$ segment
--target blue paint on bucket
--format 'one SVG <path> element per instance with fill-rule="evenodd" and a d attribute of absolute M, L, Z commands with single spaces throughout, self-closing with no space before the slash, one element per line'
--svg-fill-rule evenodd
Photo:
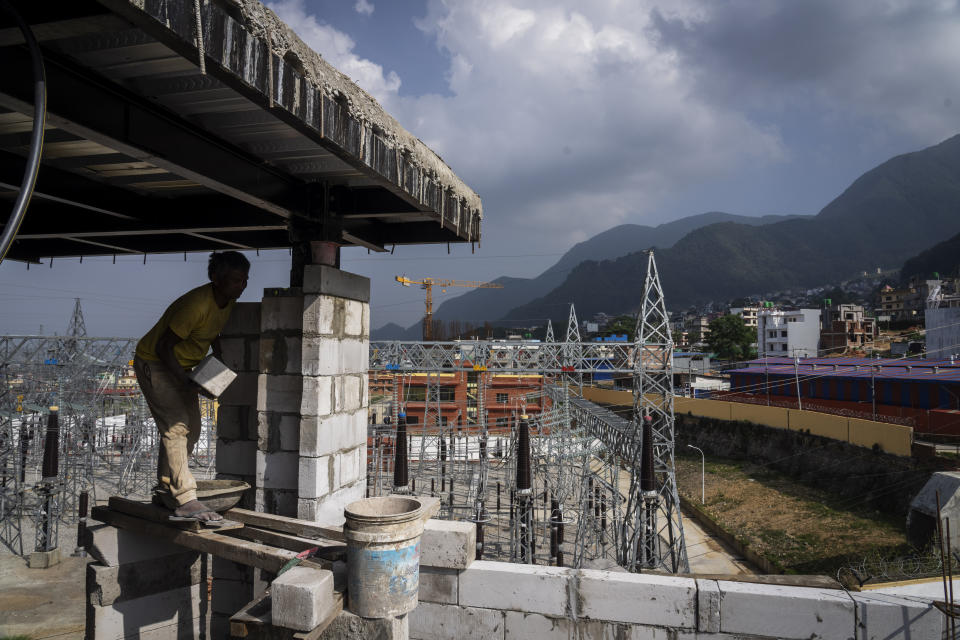
<path fill-rule="evenodd" d="M 360 546 L 348 545 L 348 588 L 351 599 L 359 599 L 377 602 L 382 607 L 405 609 L 416 605 L 419 582 L 420 543 L 418 538 L 415 544 L 395 549 L 378 549 Z"/>

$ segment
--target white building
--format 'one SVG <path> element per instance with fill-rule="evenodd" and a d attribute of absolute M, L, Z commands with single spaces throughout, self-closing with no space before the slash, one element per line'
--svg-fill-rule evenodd
<path fill-rule="evenodd" d="M 927 359 L 948 359 L 954 354 L 960 353 L 960 308 L 941 308 L 926 309 L 925 314 L 926 342 Z"/>
<path fill-rule="evenodd" d="M 818 353 L 820 333 L 820 309 L 803 309 L 788 311 L 764 309 L 757 314 L 757 343 L 759 356 L 816 357 Z"/>
<path fill-rule="evenodd" d="M 739 315 L 743 320 L 745 326 L 753 327 L 757 327 L 758 323 L 757 317 L 760 310 L 760 306 L 748 306 L 750 307 L 732 308 L 728 309 L 731 315 Z"/>

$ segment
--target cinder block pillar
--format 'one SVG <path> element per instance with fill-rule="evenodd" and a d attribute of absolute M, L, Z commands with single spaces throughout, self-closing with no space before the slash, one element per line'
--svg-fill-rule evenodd
<path fill-rule="evenodd" d="M 303 293 L 299 288 L 265 289 L 262 305 L 260 331 L 259 372 L 257 392 L 257 430 L 256 475 L 257 481 L 256 510 L 291 517 L 297 516 L 297 485 L 300 409 L 304 383 L 301 364 Z"/>
<path fill-rule="evenodd" d="M 369 340 L 369 279 L 328 266 L 313 265 L 305 267 L 303 286 L 302 341 L 301 363 L 303 384 L 300 412 L 298 487 L 298 518 L 333 524 L 343 522 L 343 506 L 364 496 L 366 473 L 366 450 L 368 387 L 367 377 Z"/>

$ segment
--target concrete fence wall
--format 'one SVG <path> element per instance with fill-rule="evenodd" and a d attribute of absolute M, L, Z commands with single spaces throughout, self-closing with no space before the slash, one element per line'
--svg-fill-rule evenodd
<path fill-rule="evenodd" d="M 807 431 L 814 435 L 840 440 L 858 446 L 869 448 L 877 445 L 886 453 L 903 456 L 911 456 L 914 430 L 910 427 L 817 412 L 707 399 L 676 397 L 675 402 L 675 412 L 688 414 L 699 417 L 733 421 L 745 421 L 772 428 Z M 632 406 L 632 392 L 584 387 L 584 398 L 604 405 Z"/>
<path fill-rule="evenodd" d="M 572 638 L 677 640 L 681 639 L 726 640 L 744 637 L 761 640 L 776 638 L 793 639 L 942 638 L 944 616 L 927 603 L 893 596 L 816 588 L 748 583 L 720 580 L 477 561 L 462 571 L 422 566 L 419 607 L 409 614 L 410 638 L 422 640 L 506 640 L 529 638 L 566 640 Z"/>

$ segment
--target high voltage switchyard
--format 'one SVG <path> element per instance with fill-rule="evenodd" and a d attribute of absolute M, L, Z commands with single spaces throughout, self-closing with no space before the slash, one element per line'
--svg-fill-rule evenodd
<path fill-rule="evenodd" d="M 77 300 L 66 336 L 0 336 L 0 544 L 17 554 L 54 549 L 60 544 L 64 549 L 73 550 L 72 533 L 59 537 L 60 524 L 75 525 L 83 510 L 112 495 L 147 497 L 156 481 L 157 430 L 130 371 L 137 339 L 87 337 L 81 307 Z M 203 403 L 204 429 L 193 460 L 202 470 L 212 468 L 215 436 L 211 432 L 212 404 Z"/>
<path fill-rule="evenodd" d="M 555 343 L 551 324 L 545 342 L 494 341 L 370 343 L 370 371 L 392 377 L 391 420 L 369 426 L 368 495 L 402 492 L 441 497 L 443 518 L 477 523 L 477 557 L 573 567 L 618 565 L 630 571 L 689 572 L 674 471 L 672 342 L 655 262 L 651 251 L 634 343 L 581 342 L 575 310 L 571 307 L 564 341 Z M 59 524 L 74 524 L 85 506 L 113 495 L 147 497 L 156 481 L 157 430 L 130 371 L 136 339 L 87 337 L 78 300 L 67 336 L 0 336 L 0 543 L 18 554 L 57 547 Z M 632 419 L 625 419 L 582 398 L 584 379 L 598 373 L 631 375 L 635 400 Z M 494 375 L 543 375 L 543 385 L 521 399 L 509 419 L 490 420 L 484 403 Z M 456 422 L 442 419 L 441 375 L 467 370 L 475 374 L 472 411 L 463 410 Z M 203 432 L 192 461 L 197 477 L 213 475 L 215 439 L 214 406 L 205 403 Z M 398 390 L 416 374 L 426 382 L 423 423 L 408 426 L 401 413 L 407 401 Z"/>
<path fill-rule="evenodd" d="M 371 370 L 392 374 L 391 423 L 371 425 L 368 464 L 368 494 L 379 495 L 394 492 L 441 497 L 441 517 L 477 523 L 477 558 L 578 567 L 616 564 L 630 571 L 689 572 L 674 469 L 673 344 L 655 261 L 651 250 L 634 343 L 585 343 L 580 340 L 575 311 L 571 306 L 565 342 L 553 342 L 551 325 L 544 343 L 500 341 L 406 342 L 371 343 Z M 490 423 L 483 404 L 492 376 L 498 374 L 538 374 L 544 376 L 543 390 L 526 398 L 542 410 L 527 416 L 520 405 L 511 420 Z M 580 398 L 584 374 L 630 373 L 633 381 L 634 405 L 631 421 Z M 441 419 L 441 373 L 475 371 L 474 419 L 463 407 L 455 424 Z M 423 422 L 407 426 L 399 388 L 408 388 L 415 371 L 426 384 Z"/>

